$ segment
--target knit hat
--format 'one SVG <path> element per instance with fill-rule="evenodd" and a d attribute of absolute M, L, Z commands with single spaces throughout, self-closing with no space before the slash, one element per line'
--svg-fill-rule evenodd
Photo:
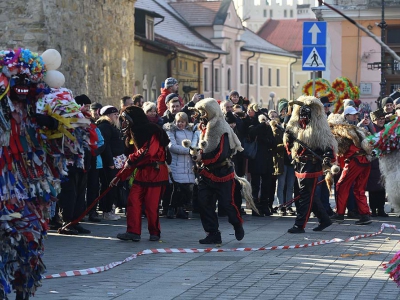
<path fill-rule="evenodd" d="M 232 96 L 239 96 L 239 93 L 237 91 L 233 90 L 232 90 L 229 95 L 229 100 L 231 97 Z"/>
<path fill-rule="evenodd" d="M 179 82 L 175 79 L 176 78 L 170 77 L 166 79 L 164 83 L 164 87 L 167 88 L 171 87 Z"/>
<path fill-rule="evenodd" d="M 100 115 L 102 116 L 114 113 L 117 113 L 118 111 L 119 110 L 115 107 L 110 105 L 109 105 L 102 107 L 100 110 Z"/>
<path fill-rule="evenodd" d="M 229 124 L 236 123 L 236 118 L 231 111 L 230 111 L 226 113 L 225 116 L 225 121 Z"/>
<path fill-rule="evenodd" d="M 156 109 L 156 104 L 152 102 L 148 101 L 143 103 L 143 107 L 142 108 L 145 113 L 146 114 L 153 109 Z"/>
<path fill-rule="evenodd" d="M 75 98 L 76 103 L 80 105 L 82 105 L 91 104 L 91 100 L 84 94 L 77 96 Z"/>
<path fill-rule="evenodd" d="M 363 102 L 358 106 L 358 110 L 361 115 L 368 114 L 370 114 L 371 110 L 371 108 L 369 104 L 364 102 Z"/>
<path fill-rule="evenodd" d="M 282 110 L 287 108 L 288 106 L 288 102 L 287 100 L 283 98 L 283 99 L 280 100 L 278 104 L 278 113 L 280 114 Z"/>
<path fill-rule="evenodd" d="M 171 100 L 174 98 L 178 98 L 179 96 L 178 94 L 172 93 L 170 94 L 168 94 L 165 99 L 165 104 L 166 104 Z"/>
<path fill-rule="evenodd" d="M 383 97 L 381 104 L 383 108 L 386 104 L 391 104 L 389 103 L 393 104 L 394 102 L 392 98 L 390 97 L 385 97 L 384 99 Z"/>
<path fill-rule="evenodd" d="M 383 109 L 378 109 L 376 110 L 371 112 L 370 115 L 372 121 L 374 121 L 380 118 L 381 117 L 385 117 L 385 113 L 384 113 Z"/>
<path fill-rule="evenodd" d="M 322 103 L 323 104 L 328 104 L 329 102 L 329 98 L 326 96 L 324 96 L 320 98 L 320 100 Z"/>
<path fill-rule="evenodd" d="M 94 102 L 94 104 L 93 102 L 90 106 L 90 110 L 97 110 L 102 108 L 103 107 L 102 104 Z"/>
<path fill-rule="evenodd" d="M 343 107 L 345 108 L 349 106 L 355 107 L 355 104 L 353 100 L 349 99 L 344 99 L 343 102 Z"/>

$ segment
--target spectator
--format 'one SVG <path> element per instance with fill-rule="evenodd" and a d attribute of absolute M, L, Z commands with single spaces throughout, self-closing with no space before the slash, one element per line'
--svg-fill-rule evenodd
<path fill-rule="evenodd" d="M 223 100 L 225 101 L 221 101 L 220 106 L 221 109 L 223 114 L 225 115 L 228 112 L 232 112 L 233 110 L 233 105 L 231 101 L 229 100 Z"/>
<path fill-rule="evenodd" d="M 260 122 L 258 121 L 259 109 L 257 104 L 253 103 L 249 105 L 247 113 L 250 118 L 251 125 L 248 130 L 248 135 L 251 141 L 257 140 L 257 151 L 255 159 L 248 159 L 248 171 L 251 175 L 252 196 L 260 213 L 260 215 L 253 211 L 252 216 L 268 216 L 272 214 L 271 210 L 272 206 L 271 198 L 269 200 L 270 192 L 271 179 L 273 171 L 273 159 L 272 152 L 276 147 L 276 142 L 270 125 L 266 122 L 266 118 Z M 261 192 L 260 189 L 260 183 L 261 185 Z"/>
<path fill-rule="evenodd" d="M 102 104 L 98 103 L 92 103 L 90 106 L 90 111 L 91 117 L 93 121 L 97 121 L 100 116 L 100 114 L 99 113 L 101 108 L 103 107 Z"/>
<path fill-rule="evenodd" d="M 61 218 L 63 222 L 63 226 L 76 219 L 85 211 L 85 197 L 86 193 L 88 170 L 92 167 L 90 166 L 91 160 L 91 151 L 85 148 L 84 157 L 84 168 L 77 165 L 74 161 L 70 161 L 68 167 L 68 180 L 61 182 L 61 193 L 58 195 L 60 212 Z M 91 233 L 91 231 L 85 228 L 79 223 L 67 227 L 59 231 L 60 234 L 70 235 L 87 234 Z M 90 108 L 91 101 L 85 94 L 75 97 L 75 101 L 82 106 L 81 110 L 84 115 Z"/>
<path fill-rule="evenodd" d="M 385 112 L 386 123 L 392 122 L 391 121 L 395 118 L 393 117 L 392 117 L 395 113 L 394 107 L 395 108 L 393 99 L 390 97 L 386 97 L 384 98 L 383 98 L 381 103 L 383 111 Z"/>
<path fill-rule="evenodd" d="M 278 112 L 281 124 L 282 123 L 284 123 L 286 117 L 288 112 L 288 101 L 285 99 L 283 98 L 279 100 L 278 107 Z"/>
<path fill-rule="evenodd" d="M 100 117 L 96 123 L 102 134 L 104 139 L 105 148 L 101 156 L 103 164 L 103 168 L 100 174 L 101 188 L 101 193 L 107 189 L 111 181 L 122 167 L 126 158 L 124 154 L 125 147 L 119 127 L 119 114 L 117 108 L 108 104 L 100 110 Z M 103 212 L 103 218 L 106 220 L 118 220 L 120 217 L 114 214 L 113 207 L 114 201 L 117 201 L 119 194 L 118 187 L 113 187 L 101 200 L 100 205 Z"/>
<path fill-rule="evenodd" d="M 121 98 L 120 103 L 120 111 L 121 111 L 127 107 L 132 106 L 133 104 L 133 102 L 132 97 L 128 96 L 125 96 Z"/>
<path fill-rule="evenodd" d="M 159 115 L 158 116 L 157 111 L 156 104 L 152 102 L 144 102 L 143 107 L 142 107 L 149 121 L 158 125 L 161 126 L 163 125 L 163 121 Z"/>
<path fill-rule="evenodd" d="M 346 121 L 348 123 L 352 125 L 354 125 L 358 124 L 358 112 L 353 106 L 349 105 L 344 109 L 344 113 L 343 114 Z"/>
<path fill-rule="evenodd" d="M 142 108 L 143 107 L 144 99 L 142 95 L 141 94 L 137 94 L 132 97 L 133 104 L 132 105 Z"/>
<path fill-rule="evenodd" d="M 166 97 L 165 102 L 168 108 L 165 112 L 163 116 L 162 115 L 163 124 L 172 122 L 176 119 L 175 118 L 176 113 L 180 112 L 182 107 L 180 102 L 179 97 L 177 94 L 171 93 L 173 94 L 170 94 Z"/>
<path fill-rule="evenodd" d="M 190 108 L 194 108 L 196 103 L 201 100 L 204 99 L 204 95 L 202 95 L 195 93 L 192 98 L 181 110 L 181 111 L 186 113 L 188 115 L 189 121 L 189 122 L 193 122 L 195 125 L 197 122 L 197 121 L 195 117 L 195 111 L 190 109 Z M 201 99 L 200 97 L 202 96 L 203 98 Z"/>
<path fill-rule="evenodd" d="M 175 122 L 164 124 L 163 128 L 166 132 L 170 140 L 168 147 L 172 156 L 170 181 L 172 181 L 173 188 L 167 218 L 178 218 L 187 219 L 188 217 L 187 208 L 192 207 L 192 201 L 193 185 L 195 181 L 195 176 L 193 170 L 193 162 L 189 153 L 189 149 L 182 146 L 182 141 L 186 139 L 190 140 L 192 145 L 197 145 L 198 141 L 193 139 L 199 136 L 193 133 L 193 124 L 189 124 L 187 114 L 183 112 L 178 112 L 175 116 Z"/>
<path fill-rule="evenodd" d="M 166 110 L 167 110 L 167 107 L 166 102 L 167 104 L 166 98 L 170 93 L 176 94 L 179 100 L 181 107 L 183 107 L 184 103 L 182 99 L 178 94 L 178 91 L 179 87 L 178 82 L 175 78 L 171 77 L 170 77 L 165 80 L 164 84 L 164 88 L 161 89 L 161 95 L 158 97 L 157 102 L 157 111 L 160 116 L 163 116 Z"/>
<path fill-rule="evenodd" d="M 330 107 L 331 107 L 331 103 L 329 102 L 329 98 L 325 96 L 321 97 L 320 99 L 324 107 L 324 110 L 327 117 L 331 114 Z"/>

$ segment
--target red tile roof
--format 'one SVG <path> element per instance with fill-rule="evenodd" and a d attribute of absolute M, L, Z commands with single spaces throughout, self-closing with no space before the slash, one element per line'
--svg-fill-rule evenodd
<path fill-rule="evenodd" d="M 303 47 L 302 46 L 302 38 L 303 22 L 308 21 L 315 21 L 315 19 L 303 19 L 277 20 L 269 19 L 262 26 L 257 33 L 259 36 L 271 43 L 287 51 L 294 52 L 301 52 Z"/>

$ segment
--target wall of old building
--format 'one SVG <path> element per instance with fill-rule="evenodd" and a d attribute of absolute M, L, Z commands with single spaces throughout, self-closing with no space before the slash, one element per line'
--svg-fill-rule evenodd
<path fill-rule="evenodd" d="M 13 1 L 0 1 L 0 49 L 23 47 L 41 53 L 47 49 L 52 48 L 56 49 L 61 53 L 63 61 L 59 70 L 63 73 L 66 79 L 65 86 L 73 91 L 74 95 L 85 93 L 94 101 L 109 104 L 118 105 L 119 97 L 133 94 L 135 81 L 134 74 L 134 5 L 136 0 L 25 0 L 15 0 Z"/>

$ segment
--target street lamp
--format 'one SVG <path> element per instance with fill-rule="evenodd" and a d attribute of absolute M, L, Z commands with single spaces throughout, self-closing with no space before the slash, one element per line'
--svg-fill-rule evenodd
<path fill-rule="evenodd" d="M 295 85 L 292 86 L 292 100 L 295 100 L 295 93 L 300 84 L 300 83 L 298 80 Z"/>
<path fill-rule="evenodd" d="M 268 108 L 269 110 L 274 109 L 275 109 L 274 96 L 275 98 L 276 94 L 275 92 L 270 92 L 269 97 L 270 95 L 270 104 L 269 102 Z"/>

